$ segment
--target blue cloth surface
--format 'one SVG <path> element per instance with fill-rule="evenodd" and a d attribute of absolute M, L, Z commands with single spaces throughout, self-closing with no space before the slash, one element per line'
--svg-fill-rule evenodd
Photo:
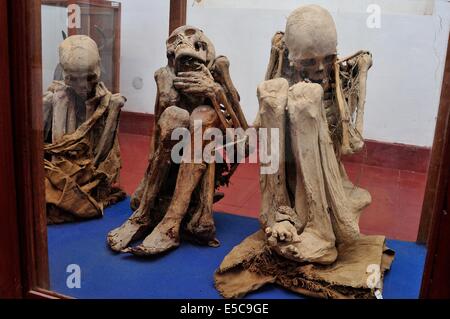
<path fill-rule="evenodd" d="M 48 226 L 48 242 L 51 289 L 59 293 L 78 298 L 136 298 L 175 299 L 222 298 L 214 288 L 213 279 L 214 273 L 227 253 L 249 235 L 258 230 L 259 225 L 256 219 L 220 213 L 215 214 L 218 238 L 222 245 L 218 248 L 203 247 L 183 242 L 179 248 L 163 256 L 148 258 L 140 258 L 127 254 L 116 254 L 109 249 L 106 243 L 106 236 L 109 231 L 121 225 L 131 214 L 128 199 L 107 209 L 102 219 L 70 224 Z M 385 276 L 383 298 L 418 298 L 426 252 L 425 247 L 416 243 L 388 240 L 388 246 L 397 252 L 392 268 Z M 302 297 L 273 285 L 269 285 L 251 294 L 246 298 L 289 299 Z M 81 288 L 68 288 L 67 281 L 72 272 L 67 272 L 67 267 L 73 264 L 79 265 L 81 270 Z"/>

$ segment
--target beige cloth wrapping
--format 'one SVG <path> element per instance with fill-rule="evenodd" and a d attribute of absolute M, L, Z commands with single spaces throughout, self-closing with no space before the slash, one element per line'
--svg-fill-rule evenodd
<path fill-rule="evenodd" d="M 64 135 L 58 142 L 44 145 L 45 158 L 45 183 L 48 224 L 60 223 L 83 219 L 102 217 L 104 207 L 124 199 L 126 194 L 114 185 L 118 180 L 121 166 L 120 151 L 117 133 L 114 139 L 114 145 L 104 161 L 98 167 L 94 167 L 94 153 L 96 144 L 101 134 L 113 95 L 100 82 L 95 98 L 98 102 L 98 106 L 90 117 L 71 134 Z M 65 88 L 55 82 L 53 86 L 56 90 Z"/>
<path fill-rule="evenodd" d="M 328 266 L 318 265 L 307 263 L 301 264 L 282 258 L 268 249 L 265 242 L 265 235 L 261 230 L 247 238 L 226 256 L 215 275 L 215 285 L 219 292 L 226 298 L 240 298 L 253 291 L 269 283 L 274 283 L 292 291 L 312 297 L 339 299 L 367 298 L 375 298 L 375 289 L 382 291 L 382 282 L 384 273 L 389 269 L 394 257 L 394 252 L 385 246 L 385 236 L 361 236 L 360 240 L 351 245 L 338 247 L 338 258 L 336 262 Z M 374 280 L 374 271 L 378 266 L 380 280 Z"/>

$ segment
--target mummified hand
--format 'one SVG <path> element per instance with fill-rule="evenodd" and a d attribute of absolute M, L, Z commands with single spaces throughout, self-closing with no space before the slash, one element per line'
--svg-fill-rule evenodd
<path fill-rule="evenodd" d="M 367 72 L 372 66 L 373 62 L 372 55 L 370 52 L 365 51 L 351 59 L 346 62 L 351 66 L 356 65 L 357 63 L 359 72 Z"/>
<path fill-rule="evenodd" d="M 210 98 L 215 96 L 217 92 L 221 87 L 214 79 L 210 72 L 204 64 L 200 65 L 198 70 L 194 71 L 186 72 L 179 72 L 174 79 L 174 87 L 178 90 L 187 95 L 191 94 L 192 95 L 209 97 Z"/>
<path fill-rule="evenodd" d="M 290 242 L 297 238 L 297 231 L 295 227 L 291 222 L 288 221 L 276 222 L 272 227 L 266 227 L 265 231 L 268 243 L 271 247 L 277 246 L 281 242 Z"/>

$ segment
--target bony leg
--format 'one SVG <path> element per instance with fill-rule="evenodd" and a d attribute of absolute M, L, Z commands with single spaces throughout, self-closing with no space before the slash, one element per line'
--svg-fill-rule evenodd
<path fill-rule="evenodd" d="M 206 171 L 203 176 L 201 182 L 199 198 L 197 206 L 185 229 L 188 235 L 192 237 L 192 239 L 199 243 L 208 245 L 211 247 L 218 247 L 220 244 L 216 237 L 216 231 L 212 209 L 214 201 L 215 185 L 215 163 L 208 163 Z"/>
<path fill-rule="evenodd" d="M 136 255 L 152 255 L 161 253 L 179 246 L 180 242 L 180 228 L 182 220 L 186 214 L 191 200 L 192 194 L 201 180 L 207 168 L 205 163 L 197 163 L 193 160 L 201 155 L 195 153 L 203 150 L 203 145 L 200 147 L 195 147 L 193 138 L 190 145 L 185 150 L 183 161 L 179 170 L 175 190 L 171 202 L 164 218 L 140 246 L 126 250 Z M 191 115 L 190 120 L 190 129 L 192 137 L 199 133 L 197 130 L 202 130 L 216 126 L 220 122 L 216 113 L 210 106 L 200 106 L 195 109 Z M 202 125 L 200 126 L 195 125 L 196 121 L 201 121 Z"/>
<path fill-rule="evenodd" d="M 266 81 L 259 85 L 258 89 L 259 109 L 259 121 L 260 129 L 267 129 L 267 136 L 266 141 L 260 140 L 261 147 L 266 147 L 266 152 L 273 149 L 279 155 L 278 160 L 278 165 L 274 173 L 270 174 L 260 174 L 261 204 L 260 219 L 264 228 L 274 226 L 277 209 L 282 206 L 290 206 L 290 201 L 286 186 L 285 157 L 285 136 L 286 108 L 289 85 L 286 79 L 279 78 L 272 80 Z M 278 128 L 279 138 L 275 142 L 279 145 L 271 145 L 272 141 L 272 131 Z"/>
<path fill-rule="evenodd" d="M 323 90 L 319 84 L 299 83 L 290 88 L 288 99 L 288 110 L 292 148 L 297 170 L 297 184 L 295 196 L 296 202 L 304 200 L 306 194 L 308 219 L 304 231 L 289 245 L 279 248 L 285 257 L 298 261 L 304 261 L 328 264 L 334 262 L 337 257 L 337 251 L 335 245 L 335 237 L 331 222 L 324 173 L 323 159 L 321 157 L 321 144 L 319 140 L 320 130 L 326 127 L 326 120 L 323 113 Z M 296 203 L 296 207 L 304 206 Z"/>
<path fill-rule="evenodd" d="M 148 177 L 142 197 L 138 208 L 133 214 L 123 225 L 109 233 L 107 239 L 109 246 L 116 251 L 120 251 L 129 245 L 129 243 L 140 238 L 149 227 L 151 222 L 150 209 L 151 209 L 170 168 L 170 159 L 171 151 L 174 141 L 171 140 L 171 135 L 173 130 L 180 127 L 188 127 L 189 115 L 187 111 L 175 106 L 173 106 L 166 109 L 161 116 L 158 125 L 161 132 L 161 142 L 150 161 L 150 165 L 147 171 Z"/>

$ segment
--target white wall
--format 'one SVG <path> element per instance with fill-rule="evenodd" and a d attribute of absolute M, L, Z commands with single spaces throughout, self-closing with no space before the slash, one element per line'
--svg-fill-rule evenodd
<path fill-rule="evenodd" d="M 67 31 L 67 10 L 62 7 L 43 5 L 42 8 L 42 14 L 41 18 L 42 22 L 42 38 L 43 86 L 43 91 L 45 92 L 50 84 L 52 83 L 55 69 L 58 64 L 59 56 L 58 49 L 59 45 L 63 39 L 62 35 L 62 31 Z"/>
<path fill-rule="evenodd" d="M 202 28 L 215 44 L 217 53 L 227 55 L 231 62 L 231 71 L 234 82 L 241 95 L 243 108 L 249 122 L 253 121 L 257 112 L 256 86 L 263 80 L 269 56 L 271 38 L 275 31 L 284 29 L 287 16 L 291 10 L 302 4 L 317 3 L 329 9 L 336 21 L 339 39 L 339 52 L 343 57 L 360 49 L 368 49 L 374 54 L 374 65 L 369 74 L 365 123 L 365 137 L 377 140 L 427 146 L 432 144 L 435 121 L 439 101 L 450 19 L 450 4 L 445 0 L 284 0 L 202 0 L 200 4 L 192 0 L 188 0 L 188 23 Z M 169 0 L 121 0 L 122 6 L 121 81 L 121 93 L 129 99 L 124 110 L 145 113 L 153 113 L 156 94 L 156 87 L 153 77 L 155 71 L 166 64 L 165 41 L 167 37 L 169 21 Z M 57 47 L 61 40 L 61 29 L 65 28 L 66 9 L 44 6 L 43 19 L 44 88 L 50 83 L 57 60 Z M 369 3 L 379 4 L 382 8 L 381 29 L 370 29 L 366 27 L 366 8 Z M 137 77 L 143 80 L 143 89 L 134 89 L 133 82 Z"/>
<path fill-rule="evenodd" d="M 129 111 L 145 113 L 153 113 L 156 96 L 156 85 L 154 79 L 154 74 L 156 70 L 163 66 L 167 65 L 165 42 L 168 36 L 169 26 L 169 17 L 170 1 L 166 0 L 121 0 L 122 5 L 121 48 L 121 75 L 120 79 L 121 89 L 121 93 L 128 98 L 124 111 Z M 143 89 L 135 89 L 132 82 L 137 78 L 141 78 L 143 82 Z"/>
<path fill-rule="evenodd" d="M 245 114 L 250 122 L 255 118 L 257 111 L 256 87 L 263 80 L 269 57 L 271 36 L 278 30 L 284 30 L 286 19 L 291 10 L 302 4 L 316 3 L 328 8 L 335 19 L 338 31 L 340 56 L 345 56 L 362 49 L 370 50 L 374 57 L 374 65 L 369 74 L 365 122 L 365 138 L 383 141 L 428 146 L 432 144 L 436 116 L 438 107 L 449 28 L 450 4 L 445 0 L 369 0 L 352 1 L 348 0 L 285 0 L 281 1 L 259 0 L 204 0 L 199 3 L 190 0 L 188 6 L 188 23 L 202 28 L 215 44 L 217 52 L 228 56 L 231 62 L 232 77 L 240 93 Z M 368 29 L 365 21 L 369 15 L 366 10 L 369 3 L 381 5 L 381 29 Z"/>
<path fill-rule="evenodd" d="M 156 94 L 156 87 L 154 79 L 154 72 L 159 68 L 167 64 L 165 44 L 168 35 L 169 25 L 169 14 L 170 0 L 121 0 L 122 5 L 121 34 L 121 75 L 120 80 L 121 92 L 128 100 L 124 110 L 145 113 L 153 113 Z M 49 6 L 42 6 L 43 79 L 43 86 L 44 92 L 52 81 L 55 68 L 58 62 L 58 47 L 62 40 L 61 30 L 67 30 L 67 9 L 63 7 Z M 135 89 L 132 82 L 139 77 L 142 81 L 143 85 L 141 89 Z"/>

